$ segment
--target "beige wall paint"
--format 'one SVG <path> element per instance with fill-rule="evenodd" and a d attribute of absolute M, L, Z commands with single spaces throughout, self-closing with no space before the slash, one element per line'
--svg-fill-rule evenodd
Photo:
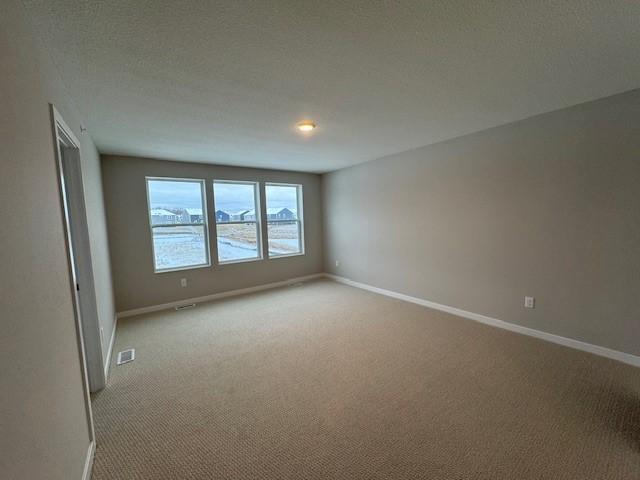
<path fill-rule="evenodd" d="M 368 284 L 636 355 L 640 354 L 640 114 L 640 89 L 370 162 L 323 176 L 325 271 Z M 523 309 L 523 296 L 536 296 L 536 309 Z"/>
<path fill-rule="evenodd" d="M 80 115 L 38 37 L 38 33 L 30 23 L 19 0 L 6 0 L 0 6 L 0 63 L 4 69 L 0 81 L 0 213 L 3 219 L 0 231 L 0 309 L 1 313 L 0 368 L 0 476 L 17 480 L 41 478 L 67 480 L 81 478 L 89 445 L 89 434 L 72 302 L 59 195 L 49 103 L 54 104 L 81 142 L 82 164 L 100 321 L 109 336 L 114 317 L 100 177 L 99 156 L 89 135 L 80 133 Z"/>
<path fill-rule="evenodd" d="M 123 311 L 273 282 L 322 272 L 322 253 L 320 177 L 314 174 L 230 167 L 129 157 L 102 156 L 103 178 L 117 310 Z M 292 257 L 223 265 L 174 272 L 154 273 L 148 217 L 145 176 L 194 178 L 206 180 L 210 232 L 213 232 L 212 180 L 217 179 L 241 180 L 303 184 L 306 255 Z M 188 278 L 188 285 L 185 289 L 179 285 L 182 277 Z M 211 233 L 212 244 L 216 240 Z"/>

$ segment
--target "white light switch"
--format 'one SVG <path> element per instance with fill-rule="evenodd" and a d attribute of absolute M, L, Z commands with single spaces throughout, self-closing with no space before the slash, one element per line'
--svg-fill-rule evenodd
<path fill-rule="evenodd" d="M 524 305 L 525 308 L 529 308 L 531 309 L 535 308 L 535 298 L 533 297 L 525 296 Z"/>
<path fill-rule="evenodd" d="M 187 287 L 187 280 L 186 278 L 182 278 L 180 282 L 181 283 L 181 287 Z"/>

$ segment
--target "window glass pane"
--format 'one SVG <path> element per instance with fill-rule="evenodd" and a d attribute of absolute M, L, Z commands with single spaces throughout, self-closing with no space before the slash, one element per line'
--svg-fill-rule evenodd
<path fill-rule="evenodd" d="M 220 262 L 226 262 L 261 258 L 259 227 L 259 210 L 256 200 L 256 183 L 239 183 L 215 181 L 214 186 L 214 199 L 216 211 L 218 258 Z"/>
<path fill-rule="evenodd" d="M 216 222 L 241 221 L 249 220 L 256 221 L 255 188 L 255 184 L 251 183 L 236 183 L 214 182 L 214 199 L 216 211 Z"/>
<path fill-rule="evenodd" d="M 298 198 L 302 190 L 300 185 L 272 185 L 266 184 L 265 189 L 267 208 L 268 251 L 270 256 L 275 256 L 295 254 L 303 251 L 301 232 L 302 227 L 299 210 L 302 200 Z"/>
<path fill-rule="evenodd" d="M 205 223 L 201 185 L 201 181 L 187 181 L 155 180 L 149 179 L 148 184 L 149 206 L 152 225 L 191 223 Z"/>
<path fill-rule="evenodd" d="M 147 179 L 148 204 L 152 235 L 155 271 L 209 265 L 209 255 L 207 223 L 203 187 L 203 181 L 196 180 L 152 179 Z"/>
<path fill-rule="evenodd" d="M 298 253 L 301 251 L 299 239 L 299 224 L 296 220 L 292 222 L 268 222 L 268 232 L 269 254 L 271 256 L 285 255 Z"/>
<path fill-rule="evenodd" d="M 156 270 L 171 269 L 207 264 L 208 260 L 207 245 L 204 226 L 164 226 L 152 228 Z"/>
<path fill-rule="evenodd" d="M 290 220 L 298 218 L 298 201 L 297 197 L 298 191 L 298 186 L 282 185 L 266 185 L 265 190 L 267 206 L 267 220 Z"/>
<path fill-rule="evenodd" d="M 258 228 L 255 222 L 250 223 L 234 223 L 228 224 L 222 223 L 217 225 L 217 234 L 218 256 L 220 262 L 259 258 L 258 241 Z"/>

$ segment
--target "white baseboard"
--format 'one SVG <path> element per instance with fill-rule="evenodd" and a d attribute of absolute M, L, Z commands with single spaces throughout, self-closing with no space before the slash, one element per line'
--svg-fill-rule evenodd
<path fill-rule="evenodd" d="M 206 302 L 234 296 L 276 288 L 317 278 L 323 277 L 325 273 L 314 274 L 290 279 L 282 281 L 269 283 L 246 288 L 239 289 L 198 297 L 192 298 L 151 306 L 119 312 L 117 314 L 117 318 L 122 318 L 174 308 L 181 305 Z"/>
<path fill-rule="evenodd" d="M 337 282 L 391 297 L 446 312 L 492 326 L 533 337 L 594 354 L 625 363 L 633 366 L 640 367 L 640 356 L 626 353 L 604 347 L 557 335 L 533 329 L 457 308 L 388 290 L 358 282 L 342 277 L 331 274 L 325 273 L 325 277 L 329 278 Z"/>
<path fill-rule="evenodd" d="M 112 353 L 115 342 L 117 322 L 118 320 L 118 315 L 116 314 L 114 318 L 114 322 L 106 358 L 104 368 L 105 386 L 106 386 L 110 369 Z"/>
<path fill-rule="evenodd" d="M 90 443 L 88 449 L 87 454 L 83 471 L 82 480 L 90 480 L 91 476 L 95 452 L 95 440 Z"/>

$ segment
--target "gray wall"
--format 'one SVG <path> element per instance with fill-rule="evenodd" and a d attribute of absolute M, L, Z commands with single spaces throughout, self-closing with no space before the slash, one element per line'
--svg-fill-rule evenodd
<path fill-rule="evenodd" d="M 99 325 L 103 331 L 102 344 L 103 363 L 106 365 L 109 346 L 114 332 L 116 312 L 108 240 L 106 216 L 102 186 L 102 177 L 100 157 L 94 146 L 85 155 L 83 151 L 82 165 L 83 183 L 91 252 Z"/>
<path fill-rule="evenodd" d="M 0 138 L 0 214 L 2 218 L 0 233 L 0 310 L 1 314 L 0 351 L 0 423 L 0 477 L 15 479 L 77 479 L 81 477 L 89 444 L 89 435 L 66 254 L 49 108 L 49 101 L 56 106 L 81 142 L 86 196 L 101 323 L 109 335 L 113 320 L 113 307 L 100 179 L 99 157 L 89 135 L 80 133 L 80 116 L 58 76 L 57 72 L 18 0 L 5 0 L 0 6 L 0 63 L 4 72 L 0 77 Z"/>
<path fill-rule="evenodd" d="M 639 355 L 640 346 L 640 89 L 627 93 L 551 113 L 323 175 L 323 206 L 325 241 L 325 271 L 361 282 L 475 312 L 524 326 Z M 536 296 L 537 304 L 534 310 L 523 309 L 523 296 Z"/>
<path fill-rule="evenodd" d="M 321 272 L 323 264 L 322 251 L 320 177 L 314 174 L 218 166 L 203 164 L 165 161 L 132 157 L 102 156 L 103 178 L 117 310 L 123 311 L 273 282 Z M 148 220 L 145 176 L 197 178 L 206 180 L 210 232 L 213 231 L 214 212 L 212 201 L 212 180 L 217 179 L 244 180 L 264 182 L 298 183 L 303 185 L 306 254 L 302 256 L 223 265 L 174 272 L 154 273 L 150 231 Z M 188 285 L 185 289 L 179 285 L 182 277 L 188 278 Z M 215 240 L 212 234 L 211 243 Z"/>

